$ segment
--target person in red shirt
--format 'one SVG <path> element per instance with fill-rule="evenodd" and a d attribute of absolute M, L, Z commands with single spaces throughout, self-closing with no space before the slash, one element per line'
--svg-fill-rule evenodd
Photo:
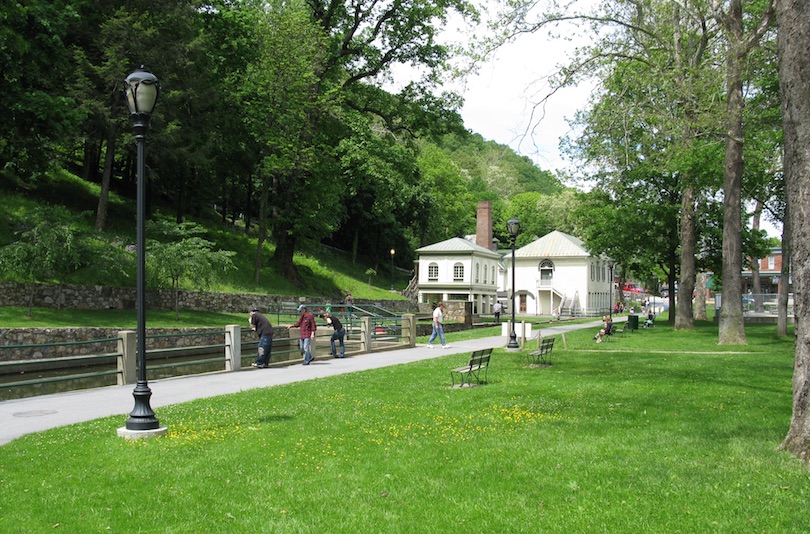
<path fill-rule="evenodd" d="M 300 315 L 297 322 L 286 328 L 300 328 L 300 336 L 299 345 L 304 356 L 304 360 L 303 365 L 307 365 L 315 359 L 311 353 L 311 345 L 314 341 L 315 337 L 315 333 L 317 328 L 313 314 L 307 310 L 306 306 L 302 304 L 297 308 Z"/>

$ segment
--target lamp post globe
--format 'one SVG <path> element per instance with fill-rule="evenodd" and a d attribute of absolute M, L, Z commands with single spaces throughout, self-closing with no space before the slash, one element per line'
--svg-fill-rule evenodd
<path fill-rule="evenodd" d="M 150 405 L 151 392 L 147 380 L 145 339 L 146 333 L 145 290 L 145 139 L 150 123 L 151 115 L 160 91 L 160 87 L 156 76 L 141 66 L 125 78 L 125 98 L 133 124 L 137 147 L 137 248 L 136 252 L 137 286 L 136 300 L 137 312 L 137 383 L 133 393 L 135 404 L 134 408 L 126 422 L 126 431 L 151 431 L 160 429 L 160 425 Z"/>
<path fill-rule="evenodd" d="M 506 348 L 509 350 L 519 350 L 515 328 L 516 315 L 515 304 L 516 285 L 515 252 L 515 245 L 517 236 L 520 232 L 520 223 L 518 219 L 512 217 L 507 223 L 507 229 L 511 244 L 512 257 L 511 264 L 512 275 L 511 316 L 511 329 L 510 338 Z"/>

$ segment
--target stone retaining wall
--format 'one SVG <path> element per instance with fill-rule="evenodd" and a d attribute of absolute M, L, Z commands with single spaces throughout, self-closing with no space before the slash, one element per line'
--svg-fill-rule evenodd
<path fill-rule="evenodd" d="M 136 288 L 129 288 L 64 284 L 33 284 L 33 306 L 60 309 L 136 309 Z M 268 310 L 286 303 L 306 303 L 311 305 L 336 304 L 328 299 L 317 297 L 306 297 L 287 295 L 271 295 L 244 293 L 219 293 L 196 291 L 179 291 L 178 296 L 179 309 L 184 310 L 236 313 L 247 312 L 251 307 L 255 306 L 262 310 Z M 29 293 L 27 284 L 12 282 L 0 282 L 0 306 L 12 306 L 27 307 L 29 303 Z M 363 304 L 375 304 L 397 313 L 417 313 L 418 306 L 410 300 L 387 300 L 373 301 L 356 299 L 355 304 L 359 306 Z M 149 309 L 172 310 L 173 306 L 171 290 L 149 290 L 145 294 L 146 304 Z"/>

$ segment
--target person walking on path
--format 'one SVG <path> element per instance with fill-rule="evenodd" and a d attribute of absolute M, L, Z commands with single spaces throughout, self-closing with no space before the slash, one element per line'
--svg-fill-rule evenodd
<path fill-rule="evenodd" d="M 448 348 L 443 331 L 443 311 L 446 305 L 442 302 L 439 302 L 433 313 L 433 329 L 427 345 L 428 348 L 433 348 L 433 342 L 438 336 L 440 340 L 443 348 Z"/>
<path fill-rule="evenodd" d="M 256 332 L 259 338 L 256 361 L 251 366 L 258 368 L 268 368 L 272 349 L 272 345 L 274 330 L 269 320 L 254 307 L 250 311 L 249 325 L 251 330 Z"/>
<path fill-rule="evenodd" d="M 338 358 L 345 358 L 345 350 L 344 341 L 346 332 L 345 328 L 337 317 L 333 316 L 328 311 L 322 315 L 327 323 L 333 327 L 334 331 L 330 339 L 331 355 Z M 337 355 L 335 342 L 339 340 L 340 352 Z"/>
<path fill-rule="evenodd" d="M 293 328 L 300 328 L 300 336 L 299 345 L 304 357 L 303 365 L 308 365 L 315 359 L 311 353 L 311 345 L 315 338 L 317 326 L 316 326 L 313 314 L 308 311 L 306 306 L 302 304 L 297 308 L 300 315 L 297 322 L 287 327 L 288 329 Z"/>

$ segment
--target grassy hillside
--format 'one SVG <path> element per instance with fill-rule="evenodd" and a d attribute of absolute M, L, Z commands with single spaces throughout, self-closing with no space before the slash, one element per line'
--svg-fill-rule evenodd
<path fill-rule="evenodd" d="M 338 298 L 342 291 L 350 290 L 356 298 L 377 299 L 397 298 L 390 292 L 391 274 L 385 261 L 360 260 L 354 265 L 348 255 L 325 248 L 296 255 L 295 262 L 304 285 L 295 287 L 279 276 L 271 260 L 274 249 L 273 243 L 265 243 L 259 284 L 254 283 L 254 265 L 257 243 L 254 233 L 245 233 L 244 226 L 224 225 L 213 212 L 208 220 L 193 220 L 206 229 L 205 238 L 215 243 L 217 249 L 235 251 L 236 255 L 233 260 L 237 270 L 229 272 L 226 278 L 214 283 L 210 290 L 300 295 L 316 295 Z M 111 243 L 122 249 L 135 243 L 135 201 L 111 192 L 106 230 L 99 234 L 93 231 L 100 186 L 83 180 L 67 172 L 59 171 L 31 182 L 15 183 L 0 177 L 0 247 L 7 245 L 15 240 L 15 231 L 37 218 L 44 217 L 54 205 L 62 205 L 75 215 L 74 225 L 84 234 L 84 240 Z M 126 265 L 120 272 L 97 257 L 95 261 L 83 257 L 82 267 L 54 282 L 131 286 L 135 284 L 134 265 Z M 394 277 L 395 288 L 402 290 L 409 280 L 397 271 Z M 373 263 L 379 263 L 381 271 L 370 279 L 365 273 Z M 0 280 L 12 279 L 10 273 L 0 272 Z M 183 289 L 200 289 L 185 283 Z M 158 211 L 152 217 L 162 217 Z"/>

